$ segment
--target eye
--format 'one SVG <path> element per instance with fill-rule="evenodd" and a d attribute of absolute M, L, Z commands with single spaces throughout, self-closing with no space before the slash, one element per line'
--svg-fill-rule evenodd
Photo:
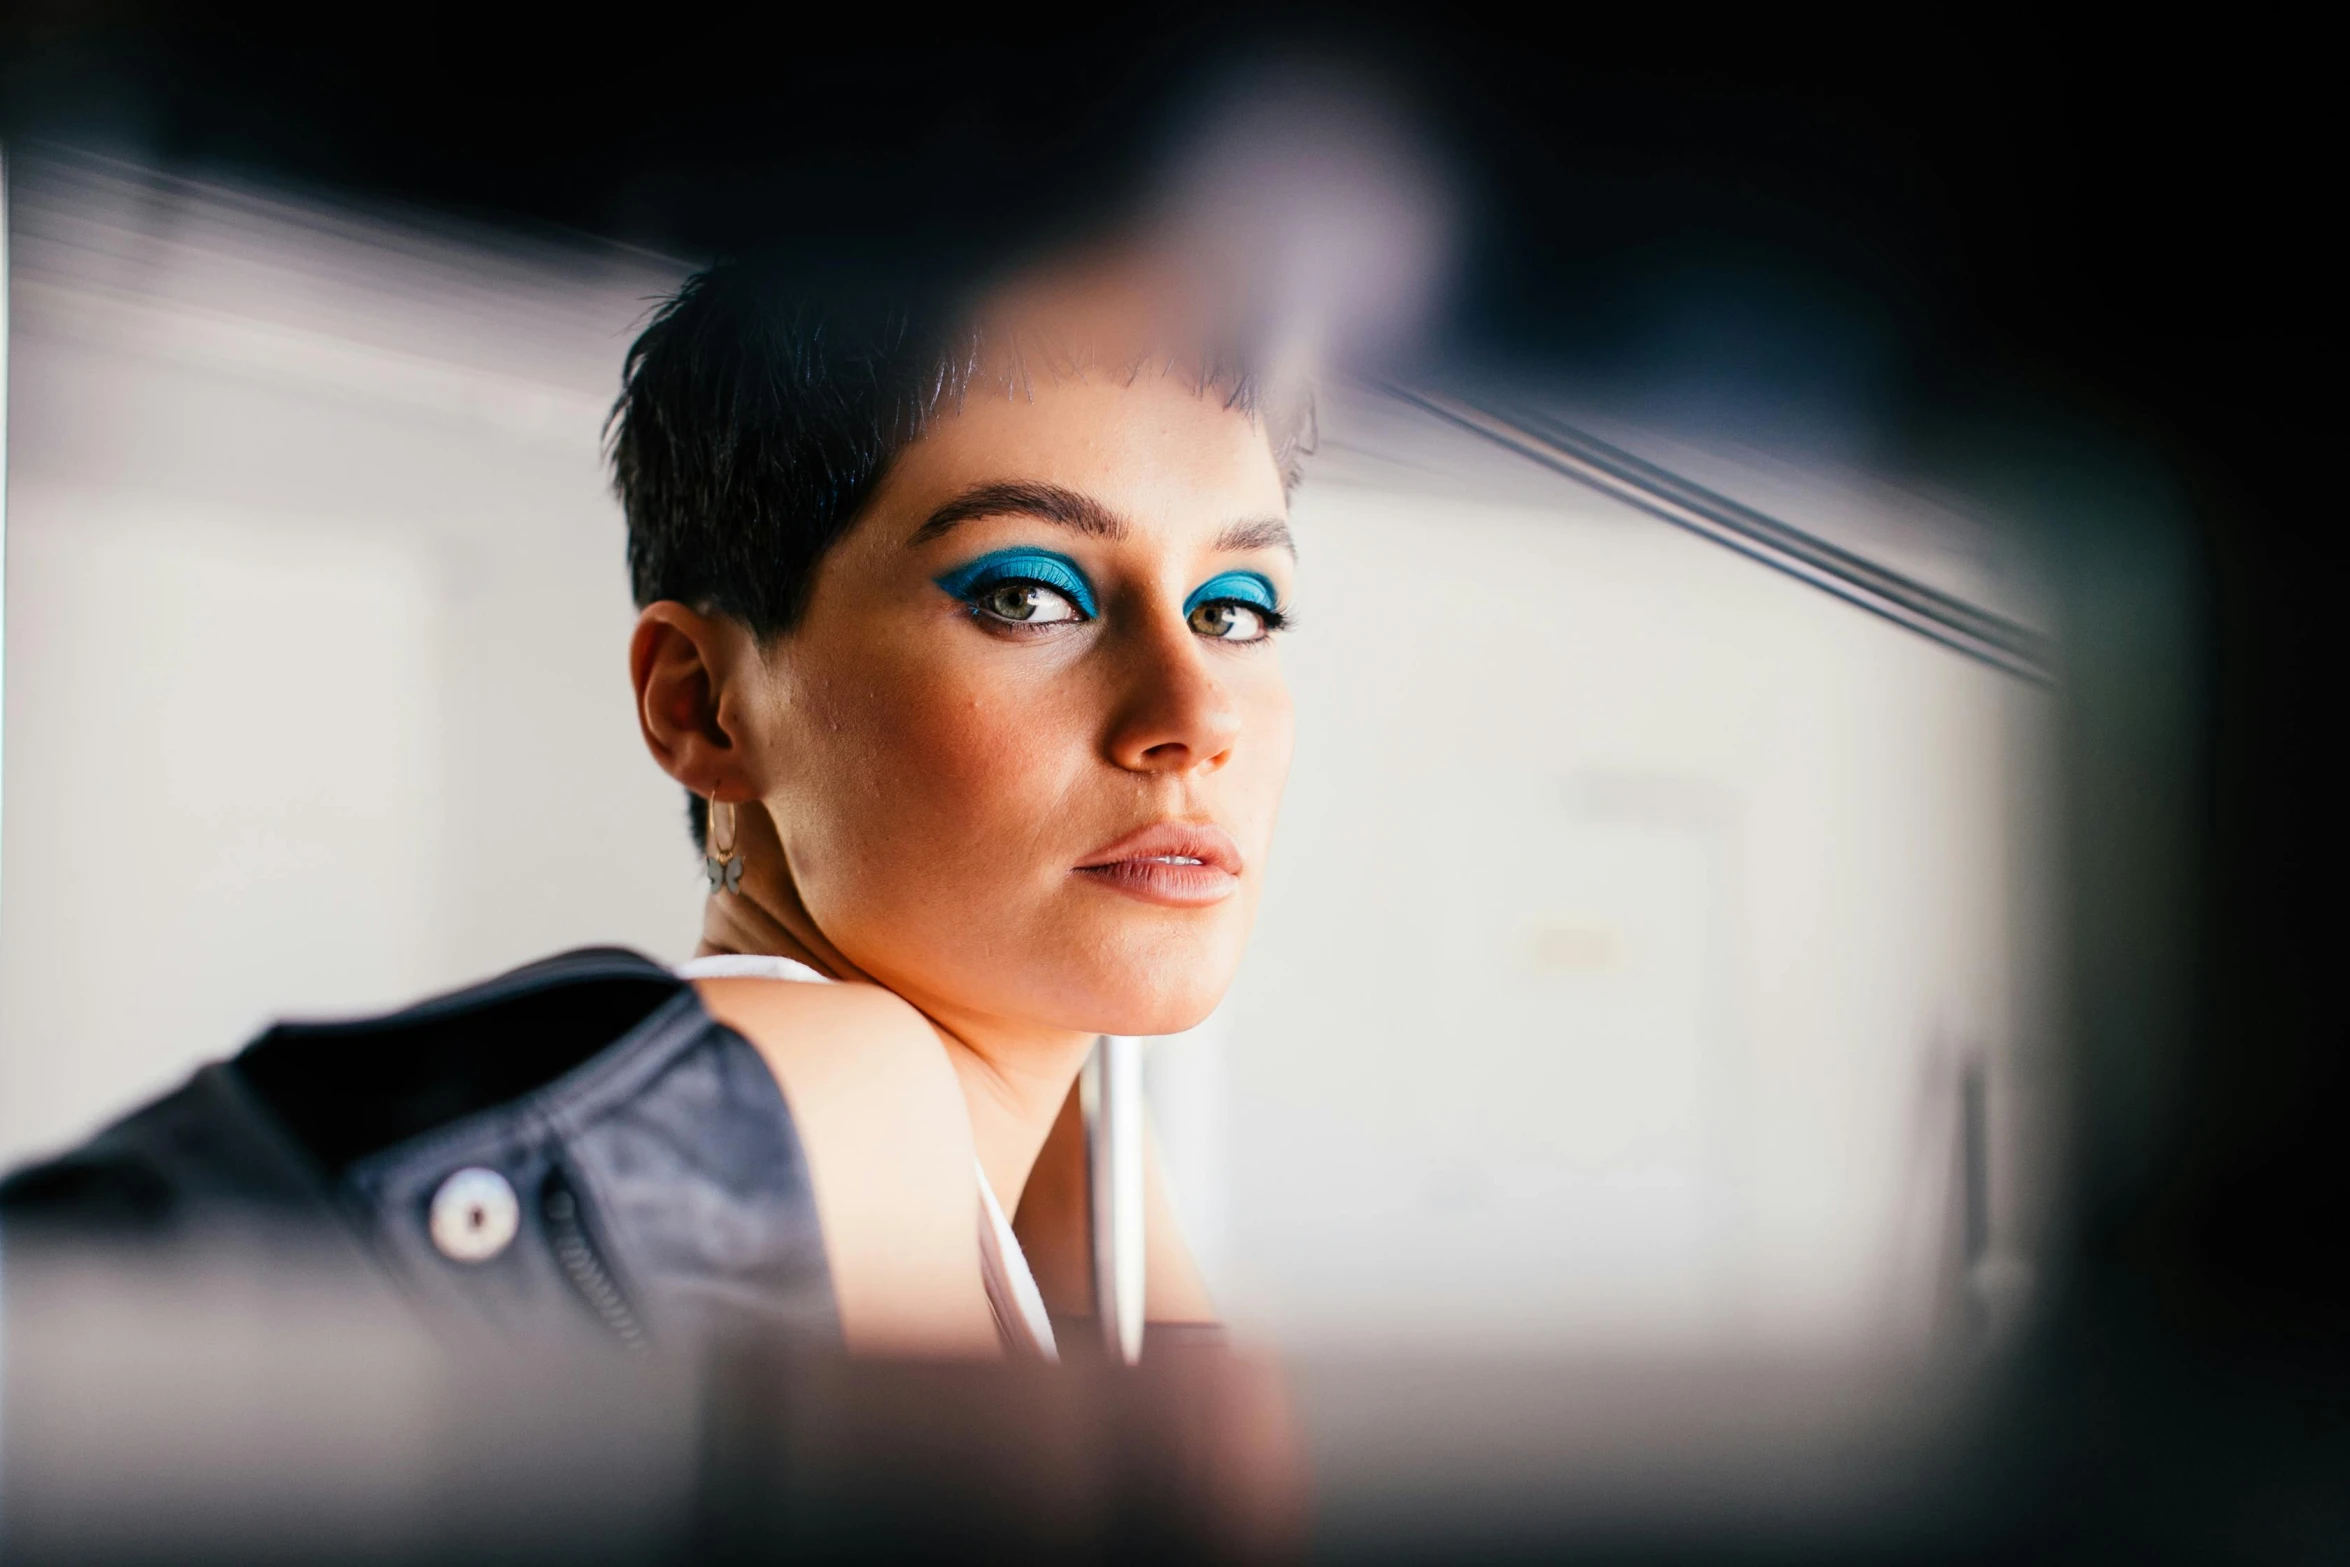
<path fill-rule="evenodd" d="M 971 601 L 980 612 L 998 620 L 1019 624 L 1045 624 L 1077 621 L 1086 618 L 1067 595 L 1053 587 L 1031 580 L 1011 579 L 997 582 L 980 590 Z"/>
<path fill-rule="evenodd" d="M 1216 600 L 1195 605 L 1188 615 L 1188 624 L 1195 633 L 1216 640 L 1245 643 L 1263 640 L 1273 629 L 1267 612 L 1253 605 L 1233 600 Z"/>
<path fill-rule="evenodd" d="M 1187 624 L 1194 633 L 1210 639 L 1235 644 L 1259 643 L 1287 624 L 1287 617 L 1279 607 L 1277 591 L 1270 579 L 1255 571 L 1228 571 L 1214 577 L 1193 591 L 1184 606 Z"/>
<path fill-rule="evenodd" d="M 1056 553 L 1025 546 L 991 552 L 943 574 L 934 580 L 941 590 L 964 604 L 974 619 L 1000 626 L 1034 627 L 1091 621 L 1097 612 L 1091 583 L 1075 562 Z"/>
<path fill-rule="evenodd" d="M 1091 583 L 1076 562 L 1056 553 L 1024 546 L 993 552 L 935 578 L 938 587 L 963 603 L 974 618 L 1002 627 L 1034 628 L 1090 622 L 1098 615 Z M 1196 635 L 1228 644 L 1243 645 L 1261 642 L 1288 624 L 1273 582 L 1258 571 L 1226 571 L 1195 588 L 1182 606 L 1187 625 Z"/>

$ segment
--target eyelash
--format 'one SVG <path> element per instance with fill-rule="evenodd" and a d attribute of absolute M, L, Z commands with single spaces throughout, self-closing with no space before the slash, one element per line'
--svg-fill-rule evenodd
<path fill-rule="evenodd" d="M 1294 629 L 1295 617 L 1286 611 L 1261 605 L 1252 600 L 1226 597 L 1196 601 L 1192 606 L 1193 610 L 1213 604 L 1233 604 L 1247 609 L 1258 616 L 1264 625 L 1267 636 Z M 1244 643 L 1235 645 L 1251 645 Z"/>
<path fill-rule="evenodd" d="M 1028 636 L 1047 634 L 1057 628 L 1090 623 L 1096 617 L 1085 613 L 1084 608 L 1064 589 L 1057 584 L 1015 574 L 1007 574 L 991 578 L 974 586 L 970 597 L 964 601 L 964 611 L 969 618 L 999 632 Z M 1007 619 L 986 609 L 980 601 L 997 589 L 1015 585 L 1041 587 L 1069 599 L 1079 615 L 1077 620 L 1024 623 Z"/>
<path fill-rule="evenodd" d="M 1034 550 L 1009 550 L 983 556 L 935 579 L 940 588 L 978 613 L 979 601 L 990 592 L 1011 584 L 1033 584 L 1060 594 L 1088 621 L 1099 613 L 1088 584 L 1073 564 Z"/>
<path fill-rule="evenodd" d="M 1232 571 L 1219 574 L 1200 586 L 1185 602 L 1183 608 L 1187 621 L 1202 609 L 1222 604 L 1245 609 L 1258 618 L 1264 634 L 1233 644 L 1240 646 L 1254 646 L 1293 626 L 1294 618 L 1279 605 L 1277 591 L 1271 580 L 1254 571 Z M 1212 591 L 1227 584 L 1241 591 L 1219 592 Z"/>

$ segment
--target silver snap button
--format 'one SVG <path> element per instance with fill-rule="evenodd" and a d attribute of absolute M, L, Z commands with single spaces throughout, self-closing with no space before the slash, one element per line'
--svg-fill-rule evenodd
<path fill-rule="evenodd" d="M 519 1228 L 520 1208 L 514 1189 L 501 1174 L 483 1167 L 467 1167 L 448 1176 L 434 1194 L 429 1211 L 429 1231 L 436 1248 L 450 1260 L 469 1264 L 489 1261 L 511 1244 Z"/>

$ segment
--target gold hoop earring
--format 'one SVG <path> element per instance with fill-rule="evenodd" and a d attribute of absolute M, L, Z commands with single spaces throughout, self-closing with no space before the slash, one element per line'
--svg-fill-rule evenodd
<path fill-rule="evenodd" d="M 720 805 L 713 794 L 709 800 L 708 821 L 708 844 L 704 860 L 704 870 L 710 893 L 715 894 L 721 890 L 738 893 L 745 860 L 736 850 L 738 843 L 738 823 L 733 805 Z M 723 809 L 725 813 L 724 843 L 720 842 L 719 813 Z"/>

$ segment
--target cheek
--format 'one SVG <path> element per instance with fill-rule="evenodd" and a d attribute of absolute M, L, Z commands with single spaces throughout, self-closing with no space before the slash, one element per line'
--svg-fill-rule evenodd
<path fill-rule="evenodd" d="M 880 653 L 816 687 L 806 708 L 804 765 L 792 768 L 805 809 L 793 809 L 795 863 L 807 894 L 834 880 L 863 896 L 911 878 L 938 892 L 973 875 L 999 880 L 1033 868 L 1022 848 L 1034 844 L 1090 758 L 1090 733 L 1063 682 L 1011 679 L 985 659 L 961 661 Z"/>
<path fill-rule="evenodd" d="M 1243 717 L 1242 739 L 1227 787 L 1234 819 L 1225 823 L 1260 860 L 1268 846 L 1295 748 L 1295 709 L 1286 683 L 1276 669 L 1241 694 Z"/>

